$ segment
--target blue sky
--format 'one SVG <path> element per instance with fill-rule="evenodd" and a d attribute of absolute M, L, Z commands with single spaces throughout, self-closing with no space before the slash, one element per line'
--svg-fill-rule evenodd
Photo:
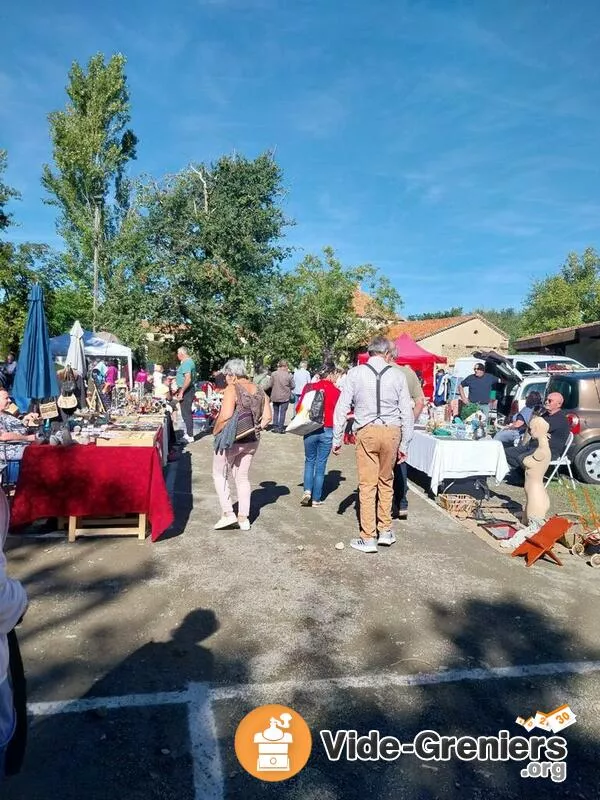
<path fill-rule="evenodd" d="M 96 51 L 125 53 L 132 104 L 132 127 L 139 137 L 138 158 L 129 172 L 161 175 L 235 151 L 251 157 L 273 147 L 284 172 L 286 213 L 297 221 L 286 237 L 297 249 L 296 260 L 331 243 L 345 264 L 374 263 L 400 291 L 408 314 L 451 307 L 519 305 L 533 280 L 558 267 L 568 251 L 600 246 L 600 5 L 596 0 L 565 3 L 560 0 L 441 0 L 426 2 L 363 0 L 155 0 L 97 3 L 31 0 L 4 4 L 0 14 L 0 145 L 9 152 L 8 181 L 23 193 L 23 201 L 13 207 L 19 226 L 12 238 L 59 244 L 54 231 L 54 210 L 42 204 L 41 165 L 51 157 L 46 114 L 65 105 L 66 75 L 73 59 L 85 64 Z"/>

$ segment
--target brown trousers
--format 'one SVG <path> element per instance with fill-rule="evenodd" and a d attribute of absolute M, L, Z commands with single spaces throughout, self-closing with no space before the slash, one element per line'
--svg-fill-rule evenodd
<path fill-rule="evenodd" d="M 390 530 L 392 522 L 391 512 L 393 493 L 393 471 L 401 438 L 401 431 L 400 427 L 369 424 L 360 429 L 356 436 L 356 456 L 359 486 L 360 520 L 361 535 L 364 540 L 376 537 L 377 531 Z"/>

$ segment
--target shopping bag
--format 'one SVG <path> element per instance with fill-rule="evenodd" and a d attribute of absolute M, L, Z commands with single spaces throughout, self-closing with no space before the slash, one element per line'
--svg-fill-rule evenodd
<path fill-rule="evenodd" d="M 313 403 L 318 395 L 322 394 L 322 390 L 309 390 L 303 397 L 298 411 L 286 428 L 286 433 L 292 433 L 303 436 L 316 431 L 323 427 L 323 422 L 311 419 L 311 411 Z"/>

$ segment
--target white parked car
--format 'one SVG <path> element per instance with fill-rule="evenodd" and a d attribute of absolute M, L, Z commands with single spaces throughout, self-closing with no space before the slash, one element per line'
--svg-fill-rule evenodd
<path fill-rule="evenodd" d="M 584 365 L 574 359 L 568 357 L 543 354 L 517 354 L 504 357 L 521 376 L 537 371 L 555 371 L 587 369 Z M 461 379 L 471 375 L 475 364 L 485 359 L 472 356 L 457 359 L 453 369 L 453 374 Z"/>
<path fill-rule="evenodd" d="M 515 355 L 508 355 L 507 358 L 519 372 L 523 375 L 536 371 L 554 371 L 586 369 L 584 365 L 572 358 L 564 356 L 557 356 L 545 354 L 535 354 L 524 353 Z"/>

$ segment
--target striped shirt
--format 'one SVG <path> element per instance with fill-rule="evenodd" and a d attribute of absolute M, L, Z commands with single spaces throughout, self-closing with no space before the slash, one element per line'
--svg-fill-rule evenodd
<path fill-rule="evenodd" d="M 346 422 L 346 416 L 353 405 L 356 424 L 359 429 L 369 424 L 397 426 L 402 429 L 402 445 L 405 450 L 413 435 L 414 420 L 410 394 L 405 376 L 401 370 L 390 368 L 380 379 L 380 415 L 377 415 L 376 389 L 377 383 L 376 374 L 366 365 L 361 365 L 349 371 L 339 400 L 336 406 L 334 420 L 333 447 L 341 444 L 343 432 Z M 382 356 L 371 356 L 367 363 L 379 373 L 388 365 Z"/>

